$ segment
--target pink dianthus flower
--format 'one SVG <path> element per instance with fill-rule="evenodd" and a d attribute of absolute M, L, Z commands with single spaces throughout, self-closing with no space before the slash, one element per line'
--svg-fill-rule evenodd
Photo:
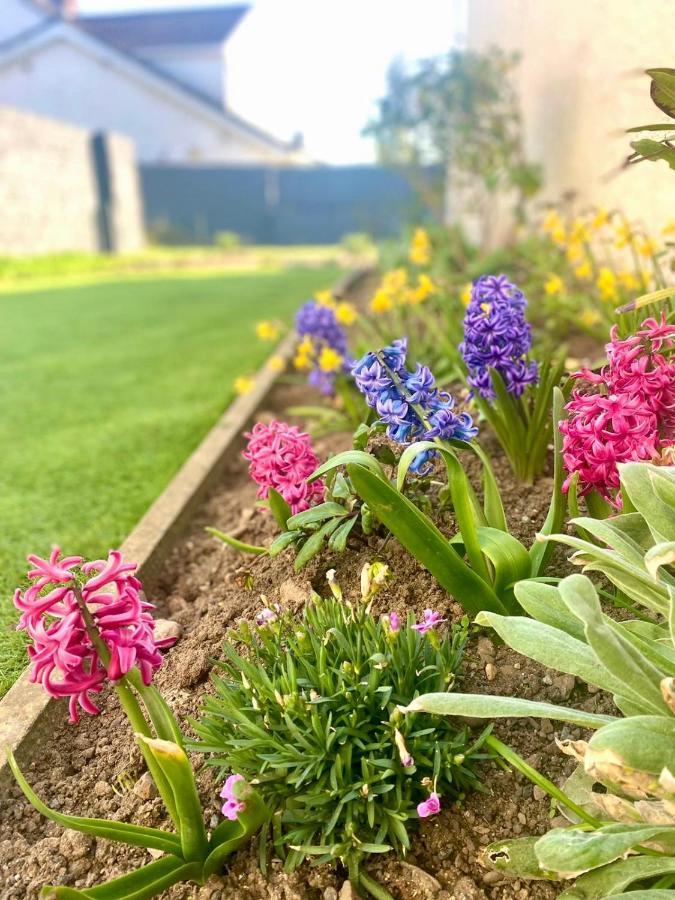
<path fill-rule="evenodd" d="M 259 486 L 257 494 L 258 498 L 266 498 L 270 488 L 274 488 L 290 504 L 293 514 L 304 510 L 323 499 L 325 487 L 323 481 L 318 480 L 310 484 L 306 480 L 319 465 L 319 461 L 312 448 L 309 435 L 299 431 L 298 427 L 275 421 L 268 424 L 258 423 L 245 436 L 249 441 L 243 455 L 249 462 L 249 474 Z"/>
<path fill-rule="evenodd" d="M 79 720 L 78 706 L 92 715 L 100 711 L 91 697 L 102 691 L 106 681 L 117 681 L 137 665 L 145 684 L 150 684 L 154 671 L 163 663 L 160 649 L 170 646 L 176 639 L 154 640 L 154 619 L 149 612 L 155 607 L 141 598 L 142 585 L 134 575 L 136 564 L 124 562 L 119 551 L 110 551 L 108 559 L 84 563 L 81 556 L 61 557 L 60 548 L 55 547 L 47 561 L 31 554 L 27 559 L 35 567 L 27 572 L 31 585 L 24 591 L 16 590 L 13 603 L 21 612 L 17 629 L 26 631 L 33 644 L 28 647 L 32 682 L 41 684 L 49 695 L 56 698 L 69 697 L 70 722 L 75 723 Z"/>
<path fill-rule="evenodd" d="M 657 460 L 675 443 L 675 361 L 671 355 L 675 344 L 675 326 L 668 324 L 663 314 L 660 321 L 646 318 L 638 332 L 624 340 L 618 339 L 616 325 L 610 332 L 611 341 L 606 345 L 608 364 L 598 373 L 585 369 L 571 376 L 586 382 L 591 388 L 576 388 L 567 407 L 569 418 L 559 424 L 563 439 L 563 458 L 568 474 L 562 490 L 568 491 L 573 474 L 578 473 L 579 494 L 584 495 L 594 490 L 608 502 L 620 508 L 618 463 Z"/>

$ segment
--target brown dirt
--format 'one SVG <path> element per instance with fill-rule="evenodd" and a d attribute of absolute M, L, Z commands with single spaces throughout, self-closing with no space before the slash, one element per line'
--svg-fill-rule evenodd
<path fill-rule="evenodd" d="M 178 621 L 186 631 L 158 673 L 157 684 L 181 720 L 197 711 L 226 630 L 238 617 L 252 618 L 261 605 L 261 595 L 299 611 L 311 586 L 322 587 L 326 570 L 334 567 L 345 590 L 355 590 L 362 565 L 377 556 L 390 564 L 396 578 L 377 600 L 382 610 L 437 608 L 456 621 L 464 613 L 396 542 L 372 537 L 367 545 L 340 556 L 320 555 L 299 575 L 294 573 L 290 551 L 275 558 L 244 558 L 204 532 L 210 524 L 250 542 L 265 543 L 275 531 L 269 517 L 253 510 L 254 490 L 238 453 L 232 460 L 222 486 L 199 511 L 185 540 L 174 550 L 152 597 L 160 614 Z M 523 834 L 542 834 L 550 825 L 551 811 L 548 799 L 537 799 L 531 784 L 518 775 L 487 763 L 484 773 L 485 792 L 470 796 L 460 805 L 422 823 L 406 862 L 381 858 L 371 868 L 398 900 L 506 900 L 510 898 L 555 898 L 558 889 L 545 883 L 508 880 L 480 866 L 480 849 L 492 840 Z M 164 809 L 146 775 L 128 725 L 113 696 L 103 698 L 103 715 L 70 727 L 62 714 L 49 740 L 33 748 L 24 771 L 36 791 L 52 807 L 69 812 L 166 827 Z M 150 861 L 150 853 L 67 831 L 41 817 L 13 785 L 0 801 L 0 897 L 34 899 L 45 882 L 85 888 Z M 564 676 L 524 659 L 478 631 L 471 638 L 466 656 L 463 689 L 557 701 L 566 700 L 593 710 L 608 701 Z M 345 873 L 325 867 L 284 874 L 277 860 L 267 881 L 258 871 L 256 843 L 234 856 L 225 874 L 201 888 L 180 884 L 161 895 L 168 900 L 193 898 L 221 900 L 336 900 Z M 554 781 L 561 781 L 570 770 L 569 760 L 556 750 L 554 734 L 580 737 L 580 730 L 542 721 L 501 721 L 495 732 Z M 513 532 L 529 543 L 546 513 L 551 479 L 545 475 L 529 490 L 516 485 L 496 447 L 490 446 Z M 218 789 L 208 766 L 197 774 L 209 824 L 219 822 Z M 305 388 L 278 386 L 261 418 L 308 399 Z M 315 442 L 321 458 L 350 445 L 348 435 L 333 435 Z"/>

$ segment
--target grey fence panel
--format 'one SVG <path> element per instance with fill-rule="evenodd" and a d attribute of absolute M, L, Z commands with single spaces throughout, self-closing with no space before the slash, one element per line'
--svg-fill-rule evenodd
<path fill-rule="evenodd" d="M 377 166 L 286 168 L 145 165 L 140 168 L 147 225 L 152 230 L 158 231 L 158 224 L 177 241 L 208 242 L 220 231 L 233 231 L 251 242 L 273 244 L 320 244 L 337 242 L 344 234 L 362 231 L 378 238 L 396 235 L 405 221 L 430 217 L 408 180 L 396 172 Z"/>

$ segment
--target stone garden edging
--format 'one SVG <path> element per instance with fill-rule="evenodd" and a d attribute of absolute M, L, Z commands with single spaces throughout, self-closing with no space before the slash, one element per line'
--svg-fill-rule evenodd
<path fill-rule="evenodd" d="M 150 585 L 191 517 L 221 476 L 230 451 L 267 397 L 279 376 L 264 364 L 255 377 L 255 385 L 252 391 L 235 399 L 222 416 L 137 524 L 120 547 L 123 557 L 137 562 L 139 579 Z M 5 758 L 9 750 L 18 755 L 30 740 L 37 741 L 47 734 L 56 708 L 64 709 L 63 704 L 52 703 L 42 687 L 31 683 L 26 669 L 0 702 L 0 782 L 10 774 Z M 340 298 L 370 273 L 371 269 L 361 269 L 345 274 L 333 287 L 333 294 Z M 288 363 L 293 351 L 295 337 L 290 332 L 274 351 Z"/>

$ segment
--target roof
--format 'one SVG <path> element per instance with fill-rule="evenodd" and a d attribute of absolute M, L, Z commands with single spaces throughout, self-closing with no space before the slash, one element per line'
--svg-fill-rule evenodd
<path fill-rule="evenodd" d="M 129 67 L 147 78 L 208 116 L 213 117 L 222 124 L 282 154 L 286 154 L 292 149 L 291 145 L 278 139 L 221 106 L 218 102 L 165 71 L 130 53 L 123 51 L 81 28 L 81 20 L 67 22 L 59 17 L 52 17 L 0 44 L 0 63 L 27 49 L 36 47 L 52 38 L 62 37 L 75 43 L 82 42 L 89 43 L 91 50 L 103 57 L 112 55 L 119 65 Z"/>
<path fill-rule="evenodd" d="M 125 51 L 141 47 L 184 45 L 220 44 L 224 42 L 250 8 L 244 5 L 174 10 L 158 12 L 97 16 L 82 16 L 77 18 L 76 25 L 94 36 Z"/>

